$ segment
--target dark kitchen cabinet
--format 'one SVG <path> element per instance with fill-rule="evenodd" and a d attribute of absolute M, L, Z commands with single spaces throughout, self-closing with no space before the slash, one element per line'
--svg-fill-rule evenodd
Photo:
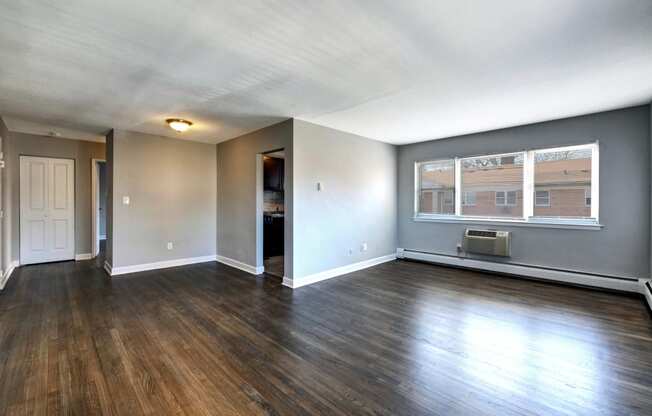
<path fill-rule="evenodd" d="M 264 189 L 266 190 L 282 192 L 284 185 L 284 159 L 276 158 L 265 156 L 264 159 Z"/>
<path fill-rule="evenodd" d="M 280 216 L 264 215 L 264 252 L 264 258 L 266 258 L 284 255 L 284 217 Z"/>

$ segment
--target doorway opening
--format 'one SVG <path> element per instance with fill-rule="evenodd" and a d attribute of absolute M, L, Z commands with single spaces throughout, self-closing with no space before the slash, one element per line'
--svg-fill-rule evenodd
<path fill-rule="evenodd" d="M 285 220 L 285 154 L 283 150 L 262 154 L 263 176 L 263 213 L 263 265 L 266 273 L 282 278 L 284 274 L 284 256 L 285 246 L 284 242 Z"/>
<path fill-rule="evenodd" d="M 96 257 L 101 254 L 103 255 L 105 251 L 106 235 L 107 209 L 107 174 L 106 161 L 99 159 L 92 159 L 92 164 L 91 168 L 92 174 L 92 216 L 93 220 L 92 233 L 92 257 Z"/>

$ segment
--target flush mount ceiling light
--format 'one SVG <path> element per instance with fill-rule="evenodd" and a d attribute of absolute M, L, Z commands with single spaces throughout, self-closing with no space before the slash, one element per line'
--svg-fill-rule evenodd
<path fill-rule="evenodd" d="M 193 123 L 187 120 L 175 118 L 171 118 L 166 120 L 166 121 L 170 128 L 180 133 L 186 131 L 191 127 Z"/>

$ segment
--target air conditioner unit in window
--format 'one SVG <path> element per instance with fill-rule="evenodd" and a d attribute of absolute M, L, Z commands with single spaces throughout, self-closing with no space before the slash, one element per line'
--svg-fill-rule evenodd
<path fill-rule="evenodd" d="M 464 235 L 463 244 L 464 252 L 471 253 L 498 256 L 510 256 L 511 252 L 511 233 L 506 231 L 485 230 L 475 229 L 466 229 Z"/>

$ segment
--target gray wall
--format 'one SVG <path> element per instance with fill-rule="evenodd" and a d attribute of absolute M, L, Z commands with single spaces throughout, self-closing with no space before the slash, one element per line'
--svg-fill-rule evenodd
<path fill-rule="evenodd" d="M 409 145 L 399 147 L 398 167 L 399 187 L 398 247 L 452 255 L 456 255 L 456 244 L 460 242 L 465 225 L 416 222 L 412 221 L 414 198 L 414 161 L 422 160 L 516 151 L 525 149 L 579 144 L 600 140 L 600 222 L 606 227 L 599 231 L 502 227 L 494 227 L 513 231 L 513 253 L 510 262 L 618 276 L 647 277 L 650 271 L 650 106 L 642 106 L 632 108 L 530 125 Z"/>
<path fill-rule="evenodd" d="M 0 169 L 0 209 L 4 211 L 4 216 L 0 221 L 0 273 L 4 274 L 11 259 L 11 243 L 10 226 L 9 224 L 11 219 L 7 201 L 9 201 L 9 194 L 7 191 L 7 169 Z M 0 152 L 5 151 L 5 143 L 8 137 L 9 132 L 3 119 L 0 117 Z M 4 276 L 0 274 L 0 283 Z"/>
<path fill-rule="evenodd" d="M 75 254 L 86 254 L 91 253 L 92 210 L 91 205 L 91 162 L 93 158 L 103 159 L 105 155 L 105 144 L 92 142 L 66 139 L 10 132 L 6 141 L 5 155 L 6 165 L 8 200 L 10 205 L 9 214 L 10 220 L 11 250 L 10 257 L 13 262 L 19 260 L 20 244 L 19 232 L 20 228 L 19 219 L 20 206 L 19 193 L 20 189 L 19 174 L 19 159 L 20 155 L 71 159 L 75 159 Z"/>
<path fill-rule="evenodd" d="M 216 211 L 216 157 L 214 145 L 167 138 L 134 132 L 114 130 L 111 142 L 112 192 L 112 268 L 171 260 L 215 255 Z M 123 205 L 122 196 L 130 196 L 130 205 Z M 174 242 L 173 250 L 167 250 L 167 242 Z"/>
<path fill-rule="evenodd" d="M 290 278 L 293 274 L 292 264 L 293 254 L 293 207 L 292 203 L 293 175 L 293 152 L 292 148 L 293 120 L 288 120 L 248 134 L 217 144 L 218 167 L 217 171 L 218 185 L 218 207 L 217 246 L 219 255 L 256 267 L 262 266 L 262 256 L 257 257 L 256 238 L 257 214 L 257 155 L 274 150 L 285 149 L 285 245 L 284 274 Z"/>
<path fill-rule="evenodd" d="M 396 199 L 397 181 L 396 173 L 397 151 L 395 146 L 336 130 L 302 121 L 294 120 L 294 196 L 294 275 L 295 279 L 342 266 L 396 253 L 397 205 Z M 369 244 L 366 252 L 361 251 L 362 242 Z M 317 181 L 323 185 L 323 191 L 317 191 Z"/>

